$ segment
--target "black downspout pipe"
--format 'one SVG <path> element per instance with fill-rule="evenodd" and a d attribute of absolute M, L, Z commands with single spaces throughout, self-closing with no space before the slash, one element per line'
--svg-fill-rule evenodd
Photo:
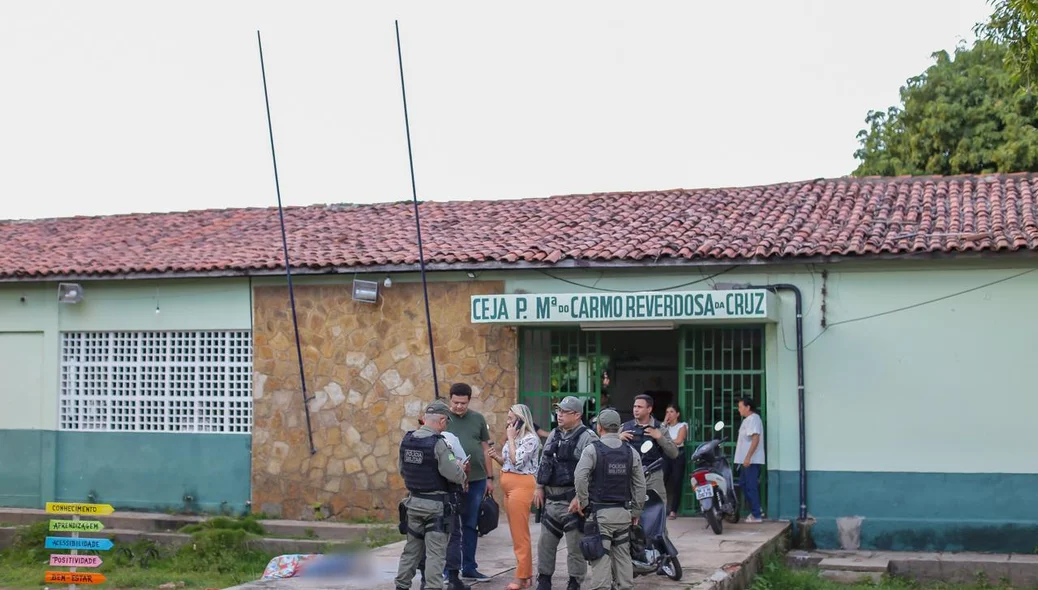
<path fill-rule="evenodd" d="M 795 299 L 795 320 L 797 367 L 797 379 L 799 426 L 799 522 L 807 521 L 807 484 L 806 461 L 806 428 L 805 405 L 803 323 L 802 294 L 798 286 L 782 283 L 748 287 L 768 290 L 774 292 L 785 290 L 793 292 Z"/>

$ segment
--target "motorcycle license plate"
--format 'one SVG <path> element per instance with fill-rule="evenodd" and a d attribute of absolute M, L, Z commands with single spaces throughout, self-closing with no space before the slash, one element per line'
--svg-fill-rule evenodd
<path fill-rule="evenodd" d="M 714 494 L 712 485 L 703 485 L 695 488 L 695 493 L 697 500 L 700 500 L 708 498 L 712 498 Z"/>

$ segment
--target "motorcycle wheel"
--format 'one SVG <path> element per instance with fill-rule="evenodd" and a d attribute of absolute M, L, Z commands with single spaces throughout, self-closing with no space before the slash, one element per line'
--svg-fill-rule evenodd
<path fill-rule="evenodd" d="M 665 557 L 661 566 L 661 568 L 667 577 L 675 581 L 681 580 L 683 574 L 680 563 L 676 557 Z"/>
<path fill-rule="evenodd" d="M 705 512 L 705 516 L 708 523 L 713 532 L 718 535 L 722 534 L 723 522 L 720 510 L 715 502 L 711 509 Z"/>
<path fill-rule="evenodd" d="M 729 514 L 725 514 L 724 519 L 733 524 L 738 523 L 741 517 L 741 509 L 742 505 L 741 498 L 740 494 L 735 494 L 735 504 L 733 512 Z"/>

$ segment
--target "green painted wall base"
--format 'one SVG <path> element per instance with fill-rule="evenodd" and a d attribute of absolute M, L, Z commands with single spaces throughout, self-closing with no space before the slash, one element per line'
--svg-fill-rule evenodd
<path fill-rule="evenodd" d="M 0 505 L 41 509 L 46 501 L 88 501 L 112 504 L 116 509 L 159 510 L 228 511 L 238 513 L 246 511 L 251 494 L 251 435 L 232 434 L 76 432 L 31 430 L 0 430 Z M 190 496 L 194 501 L 186 504 L 184 496 Z"/>
<path fill-rule="evenodd" d="M 837 518 L 862 516 L 861 549 L 904 551 L 965 551 L 1033 553 L 1038 547 L 1038 504 L 1035 499 L 1038 488 L 1038 474 L 995 474 L 808 471 L 808 514 L 817 521 L 812 530 L 813 540 L 820 549 L 840 549 Z M 769 517 L 796 521 L 799 511 L 799 475 L 797 471 L 769 471 Z"/>
<path fill-rule="evenodd" d="M 0 430 L 0 505 L 7 507 L 26 508 L 43 508 L 44 489 L 53 490 L 54 473 L 53 464 L 57 432 L 44 430 Z"/>

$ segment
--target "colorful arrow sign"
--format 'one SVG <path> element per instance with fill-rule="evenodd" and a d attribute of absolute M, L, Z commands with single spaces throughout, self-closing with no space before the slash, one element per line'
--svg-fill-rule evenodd
<path fill-rule="evenodd" d="M 60 520 L 50 520 L 49 530 L 57 532 L 97 532 L 101 531 L 106 527 L 99 521 Z"/>
<path fill-rule="evenodd" d="M 113 546 L 112 541 L 108 539 L 94 538 L 53 537 L 52 537 L 48 536 L 45 542 L 45 548 L 50 549 L 98 550 L 99 551 L 105 551 L 110 550 Z"/>
<path fill-rule="evenodd" d="M 113 513 L 114 509 L 111 505 L 105 504 L 69 503 L 46 502 L 46 512 L 50 513 L 65 514 L 76 514 L 100 516 L 103 515 L 109 515 Z"/>
<path fill-rule="evenodd" d="M 99 556 L 56 554 L 51 554 L 49 565 L 53 566 L 74 567 L 99 567 L 103 562 Z"/>
<path fill-rule="evenodd" d="M 91 584 L 100 584 L 105 582 L 106 578 L 103 574 L 95 573 L 65 572 L 48 571 L 45 574 L 45 583 Z"/>

